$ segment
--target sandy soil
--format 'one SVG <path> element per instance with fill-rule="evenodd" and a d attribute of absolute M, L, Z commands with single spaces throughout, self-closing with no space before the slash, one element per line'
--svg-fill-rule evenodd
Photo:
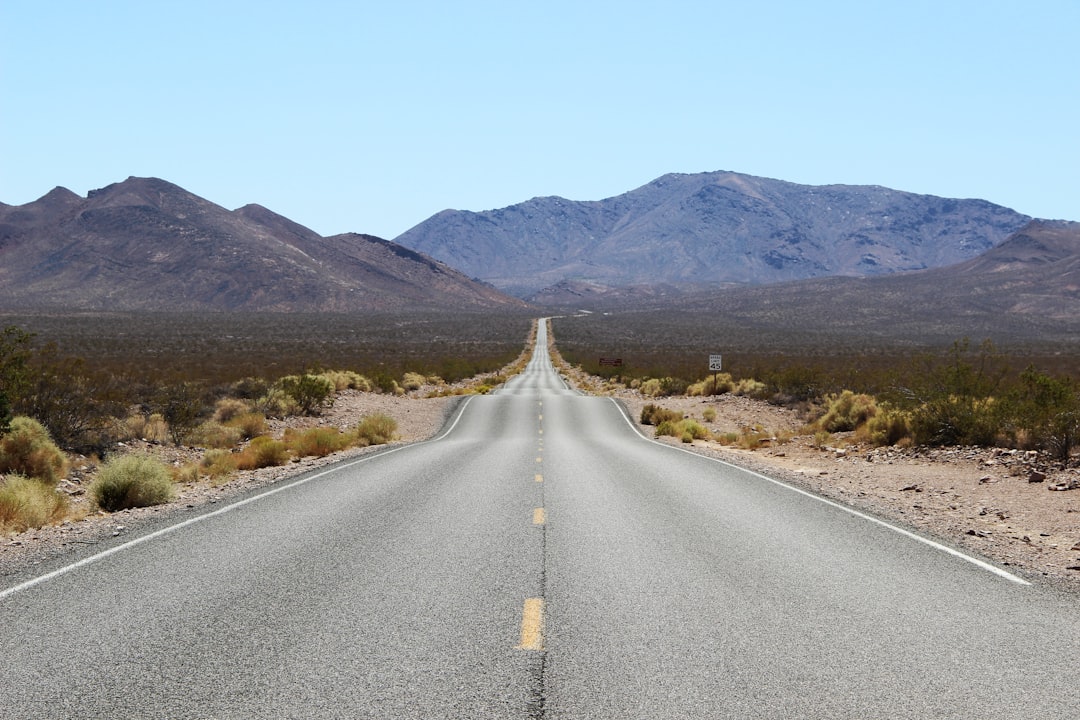
<path fill-rule="evenodd" d="M 1080 480 L 1078 471 L 1055 469 L 1033 453 L 973 448 L 917 449 L 877 449 L 849 444 L 838 437 L 838 447 L 817 447 L 811 435 L 800 434 L 803 423 L 794 411 L 730 394 L 713 398 L 645 398 L 631 391 L 614 392 L 637 420 L 645 403 L 653 402 L 699 420 L 716 435 L 757 425 L 792 439 L 750 451 L 701 440 L 686 445 L 671 437 L 661 440 L 738 464 L 869 512 L 984 557 L 1022 575 L 1080 592 L 1080 490 L 1052 492 L 1049 488 Z M 108 545 L 148 520 L 171 514 L 177 515 L 348 457 L 374 451 L 369 447 L 320 459 L 308 458 L 281 467 L 238 473 L 225 484 L 212 485 L 205 481 L 182 486 L 177 500 L 167 505 L 109 514 L 84 510 L 85 518 L 0 539 L 0 575 L 11 574 L 85 544 Z M 399 422 L 399 443 L 423 440 L 438 432 L 451 405 L 449 397 L 427 398 L 425 390 L 403 397 L 346 391 L 322 416 L 273 423 L 278 434 L 288 426 L 327 425 L 347 428 L 369 413 L 386 413 Z M 89 463 L 77 464 L 63 486 L 76 504 L 86 505 L 84 489 L 94 473 Z M 139 443 L 132 449 L 152 451 L 177 465 L 198 456 L 197 450 Z M 707 406 L 717 413 L 712 423 L 703 420 Z M 651 426 L 639 426 L 645 435 L 653 435 Z"/>

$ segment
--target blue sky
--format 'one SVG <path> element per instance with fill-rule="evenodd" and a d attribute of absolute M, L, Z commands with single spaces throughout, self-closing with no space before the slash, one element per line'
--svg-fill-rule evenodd
<path fill-rule="evenodd" d="M 872 184 L 949 197 L 979 197 L 1038 217 L 1080 219 L 1080 0 L 856 2 L 600 1 L 490 2 L 360 1 L 156 2 L 3 0 L 0 14 L 0 202 L 22 205 L 61 185 L 81 194 L 133 175 L 161 177 L 231 209 L 254 201 L 326 235 L 353 230 L 392 238 L 444 208 L 487 210 L 545 195 L 595 201 L 628 191 L 666 173 L 730 170 L 808 184 Z"/>

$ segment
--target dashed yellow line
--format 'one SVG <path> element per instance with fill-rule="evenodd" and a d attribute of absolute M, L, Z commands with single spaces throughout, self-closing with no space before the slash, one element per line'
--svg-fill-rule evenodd
<path fill-rule="evenodd" d="M 543 625 L 544 603 L 543 598 L 529 598 L 524 601 L 522 617 L 520 643 L 517 648 L 522 650 L 537 651 L 543 650 Z"/>
<path fill-rule="evenodd" d="M 543 481 L 543 475 L 541 474 L 536 474 L 535 477 L 535 482 L 540 483 L 544 482 Z"/>
<path fill-rule="evenodd" d="M 535 508 L 533 512 L 533 525 L 541 525 L 545 523 L 545 512 L 544 508 Z"/>

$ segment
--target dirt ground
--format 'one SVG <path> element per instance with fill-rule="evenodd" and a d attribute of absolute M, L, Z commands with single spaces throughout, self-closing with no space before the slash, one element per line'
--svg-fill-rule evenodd
<path fill-rule="evenodd" d="M 915 449 L 873 448 L 851 444 L 841 435 L 828 447 L 818 447 L 796 412 L 739 396 L 725 395 L 712 398 L 646 398 L 626 389 L 615 393 L 637 420 L 645 403 L 652 402 L 697 419 L 716 436 L 758 425 L 789 441 L 767 442 L 757 450 L 744 450 L 705 440 L 686 445 L 671 437 L 661 440 L 741 465 L 871 513 L 986 558 L 1024 576 L 1080 592 L 1080 490 L 1056 491 L 1048 489 L 1080 480 L 1078 471 L 1056 469 L 1032 453 L 972 448 Z M 107 546 L 150 519 L 184 513 L 348 457 L 374 451 L 368 447 L 319 459 L 308 458 L 280 467 L 237 473 L 226 483 L 214 485 L 205 480 L 180 486 L 178 499 L 167 505 L 106 514 L 86 508 L 85 487 L 93 476 L 92 462 L 76 460 L 69 478 L 62 485 L 80 511 L 80 519 L 0 539 L 0 575 L 9 575 L 86 544 Z M 328 425 L 346 428 L 372 413 L 386 413 L 398 421 L 400 443 L 420 441 L 436 434 L 451 406 L 447 397 L 424 397 L 426 389 L 404 397 L 347 391 L 320 417 L 274 422 L 271 428 L 279 434 L 288 426 Z M 197 449 L 135 443 L 126 449 L 151 451 L 176 466 L 199 456 Z M 706 407 L 716 412 L 713 421 L 704 421 Z M 650 437 L 655 428 L 638 425 Z"/>

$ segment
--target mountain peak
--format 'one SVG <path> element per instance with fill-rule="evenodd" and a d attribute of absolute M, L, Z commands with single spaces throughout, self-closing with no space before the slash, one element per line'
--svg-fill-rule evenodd
<path fill-rule="evenodd" d="M 233 212 L 158 178 L 131 178 L 90 192 L 85 199 L 59 188 L 35 203 L 20 207 L 0 206 L 0 308 L 63 308 L 67 310 L 294 311 L 342 312 L 428 308 L 472 308 L 519 307 L 523 304 L 412 251 L 385 241 L 346 242 L 326 237 L 254 203 Z"/>
<path fill-rule="evenodd" d="M 598 201 L 571 201 L 560 198 L 537 198 L 504 208 L 483 212 L 443 211 L 403 234 L 396 241 L 523 298 L 567 280 L 608 286 L 762 284 L 834 275 L 869 276 L 947 265 L 967 260 L 999 243 L 1031 218 L 981 200 L 956 200 L 903 192 L 877 186 L 809 186 L 726 171 L 689 174 L 671 173 L 621 195 Z"/>

